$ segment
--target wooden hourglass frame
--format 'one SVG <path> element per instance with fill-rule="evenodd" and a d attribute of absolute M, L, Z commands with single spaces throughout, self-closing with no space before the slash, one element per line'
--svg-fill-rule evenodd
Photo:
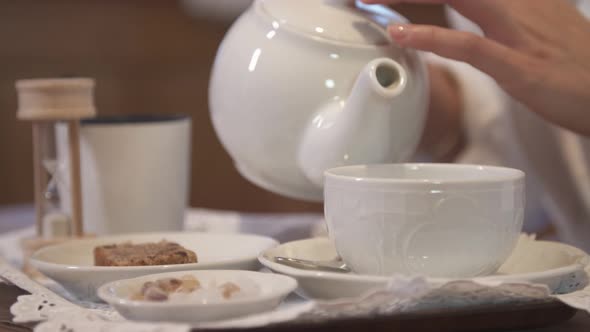
<path fill-rule="evenodd" d="M 69 188 L 71 200 L 70 231 L 69 236 L 78 237 L 84 236 L 82 202 L 80 155 L 80 120 L 84 118 L 93 118 L 96 114 L 96 109 L 94 105 L 94 83 L 93 79 L 75 78 L 66 79 L 41 79 L 21 80 L 16 83 L 16 87 L 18 94 L 18 109 L 17 116 L 19 120 L 32 122 L 33 140 L 33 151 L 34 189 L 37 237 L 44 238 L 44 217 L 47 212 L 46 208 L 45 191 L 48 184 L 48 174 L 43 163 L 47 146 L 54 143 L 50 134 L 56 122 L 66 122 L 68 130 L 68 140 L 67 144 L 69 159 Z"/>

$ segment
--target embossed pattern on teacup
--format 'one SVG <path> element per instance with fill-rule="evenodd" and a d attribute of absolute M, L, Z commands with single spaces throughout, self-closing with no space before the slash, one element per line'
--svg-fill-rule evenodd
<path fill-rule="evenodd" d="M 472 275 L 476 276 L 488 274 L 496 270 L 501 264 L 490 264 L 484 259 L 477 260 L 478 256 L 484 258 L 497 251 L 497 242 L 491 234 L 494 230 L 493 224 L 480 214 L 481 208 L 476 200 L 465 195 L 455 194 L 438 194 L 442 196 L 434 206 L 433 210 L 426 223 L 415 226 L 406 239 L 402 254 L 405 268 L 413 273 L 434 276 L 457 276 Z M 471 248 L 467 252 L 466 248 Z"/>

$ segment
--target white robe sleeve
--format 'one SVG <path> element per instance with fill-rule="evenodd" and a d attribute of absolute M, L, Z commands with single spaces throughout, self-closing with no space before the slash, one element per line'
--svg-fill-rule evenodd
<path fill-rule="evenodd" d="M 506 135 L 506 130 L 502 123 L 502 114 L 508 110 L 508 99 L 505 93 L 498 86 L 493 79 L 467 64 L 443 58 L 433 54 L 427 54 L 426 58 L 429 63 L 441 66 L 450 71 L 457 80 L 461 93 L 461 103 L 464 114 L 463 119 L 463 126 L 468 143 L 466 148 L 456 161 L 462 163 L 470 163 L 496 165 L 506 164 L 504 159 L 498 154 L 497 145 L 505 143 Z"/>
<path fill-rule="evenodd" d="M 454 75 L 461 91 L 461 103 L 463 110 L 463 126 L 467 140 L 466 147 L 454 162 L 460 163 L 504 166 L 518 168 L 530 174 L 530 166 L 520 151 L 511 121 L 509 112 L 512 112 L 513 100 L 496 83 L 492 78 L 478 70 L 468 64 L 442 58 L 433 54 L 427 54 L 426 58 L 428 62 L 444 67 Z M 527 201 L 525 215 L 524 232 L 539 233 L 544 231 L 550 223 L 543 205 L 544 195 L 539 181 L 532 176 L 528 176 L 526 188 Z"/>

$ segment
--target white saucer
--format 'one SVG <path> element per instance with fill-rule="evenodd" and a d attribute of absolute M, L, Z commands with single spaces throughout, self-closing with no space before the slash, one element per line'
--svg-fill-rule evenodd
<path fill-rule="evenodd" d="M 588 255 L 580 249 L 560 243 L 533 240 L 526 236 L 522 236 L 512 255 L 494 275 L 472 279 L 475 280 L 498 281 L 523 281 L 547 285 L 553 293 L 568 293 L 585 287 L 588 283 L 588 277 L 584 269 L 588 266 L 589 259 Z M 259 261 L 265 266 L 275 272 L 287 275 L 297 279 L 299 285 L 298 294 L 307 298 L 325 300 L 359 296 L 373 288 L 386 285 L 390 281 L 388 277 L 304 270 L 284 265 L 275 262 L 273 258 L 278 256 L 318 261 L 327 261 L 335 259 L 337 255 L 335 248 L 328 238 L 317 238 L 287 243 L 266 251 L 259 256 Z M 446 279 L 428 279 L 434 282 L 444 282 Z"/>
<path fill-rule="evenodd" d="M 288 294 L 297 288 L 297 281 L 290 277 L 276 274 L 245 271 L 228 271 L 218 270 L 212 271 L 178 272 L 152 275 L 109 283 L 99 288 L 97 292 L 99 297 L 114 307 L 121 315 L 130 320 L 160 322 L 192 323 L 221 320 L 249 315 L 269 311 L 276 308 Z M 221 299 L 215 300 L 204 298 L 190 298 L 180 301 L 151 302 L 130 300 L 132 293 L 141 288 L 145 282 L 168 278 L 181 278 L 187 275 L 194 276 L 203 285 L 220 285 L 226 282 L 234 282 L 239 285 L 240 280 L 245 280 L 253 287 L 258 288 L 249 296 L 232 299 Z"/>
<path fill-rule="evenodd" d="M 103 237 L 92 239 L 76 240 L 65 243 L 44 248 L 34 253 L 30 261 L 40 272 L 59 283 L 73 295 L 82 300 L 98 301 L 96 291 L 99 287 L 108 282 L 159 273 L 194 270 L 218 270 L 222 269 L 247 270 L 256 270 L 260 266 L 256 258 L 263 251 L 278 245 L 276 241 L 270 238 L 251 235 L 227 234 L 185 233 L 131 234 Z M 117 244 L 131 241 L 135 243 L 158 242 L 164 239 L 177 243 L 188 249 L 192 250 L 198 255 L 198 263 L 192 264 L 149 266 L 119 267 L 100 267 L 94 266 L 93 250 L 96 246 L 108 244 Z"/>

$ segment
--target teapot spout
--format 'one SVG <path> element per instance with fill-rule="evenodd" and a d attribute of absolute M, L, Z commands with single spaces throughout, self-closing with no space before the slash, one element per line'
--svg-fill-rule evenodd
<path fill-rule="evenodd" d="M 408 78 L 405 69 L 399 64 L 390 58 L 380 58 L 372 61 L 364 67 L 357 79 L 349 97 L 345 101 L 333 102 L 326 105 L 315 114 L 312 121 L 305 130 L 298 154 L 298 163 L 306 177 L 318 187 L 322 187 L 325 170 L 335 167 L 357 164 L 393 162 L 400 158 L 396 156 L 392 140 L 394 127 L 393 122 L 397 114 L 396 100 L 405 90 Z"/>
<path fill-rule="evenodd" d="M 407 77 L 405 69 L 397 62 L 388 58 L 380 58 L 372 61 L 363 69 L 356 82 L 349 99 L 349 102 L 361 101 L 365 106 L 370 106 L 384 102 L 389 105 L 391 100 L 403 92 L 407 82 Z"/>

